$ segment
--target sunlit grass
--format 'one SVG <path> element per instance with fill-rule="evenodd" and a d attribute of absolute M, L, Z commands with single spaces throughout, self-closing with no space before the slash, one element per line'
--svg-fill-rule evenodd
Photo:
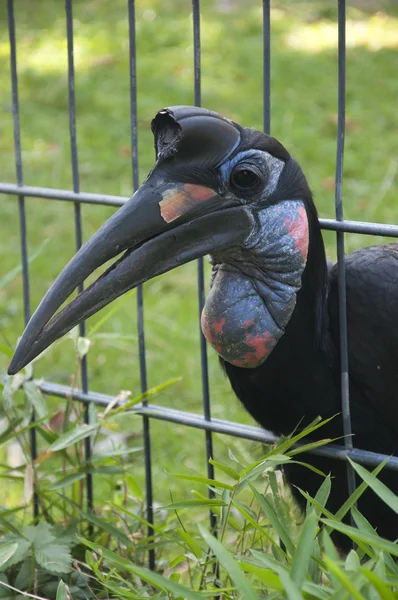
<path fill-rule="evenodd" d="M 398 48 L 398 19 L 383 13 L 378 13 L 365 19 L 358 20 L 348 19 L 346 25 L 347 47 L 352 48 L 362 47 L 372 51 L 377 51 L 384 48 Z M 290 48 L 301 51 L 317 53 L 337 47 L 338 25 L 334 22 L 322 20 L 315 23 L 297 25 L 290 30 L 285 37 L 285 44 Z"/>

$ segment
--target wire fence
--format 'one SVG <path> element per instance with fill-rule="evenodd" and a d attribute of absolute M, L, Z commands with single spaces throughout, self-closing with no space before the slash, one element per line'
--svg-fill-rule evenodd
<path fill-rule="evenodd" d="M 80 191 L 78 150 L 76 130 L 73 13 L 73 0 L 65 0 L 65 11 L 68 69 L 69 124 L 73 191 L 24 185 L 19 117 L 17 49 L 13 0 L 7 0 L 12 94 L 16 183 L 0 182 L 0 194 L 17 196 L 18 201 L 23 287 L 24 323 L 30 319 L 30 291 L 25 204 L 26 196 L 74 203 L 76 250 L 82 245 L 81 203 L 120 207 L 128 198 Z M 349 395 L 349 374 L 346 311 L 344 249 L 344 232 L 398 237 L 398 226 L 365 222 L 344 220 L 342 188 L 345 132 L 346 26 L 346 0 L 338 0 L 338 126 L 336 150 L 335 195 L 335 219 L 319 219 L 322 229 L 335 231 L 337 239 L 338 275 L 340 330 L 341 380 L 342 413 L 345 438 L 344 446 L 334 444 L 311 451 L 315 454 L 346 461 L 347 467 L 348 486 L 351 494 L 355 487 L 355 476 L 347 457 L 366 465 L 376 466 L 388 456 L 352 447 Z M 200 344 L 203 415 L 162 407 L 145 401 L 130 410 L 142 416 L 143 424 L 146 488 L 147 520 L 153 525 L 153 495 L 151 461 L 151 441 L 150 420 L 156 419 L 204 430 L 207 459 L 213 456 L 212 433 L 216 432 L 268 444 L 276 442 L 277 437 L 261 428 L 219 419 L 212 419 L 206 341 L 200 331 Z M 126 0 L 126 16 L 129 26 L 131 144 L 132 150 L 132 180 L 134 192 L 139 186 L 138 175 L 138 152 L 135 1 Z M 99 406 L 105 406 L 115 399 L 111 396 L 90 390 L 87 358 L 83 357 L 81 369 L 81 391 L 49 381 L 41 382 L 42 393 L 58 397 L 71 398 L 86 405 L 85 422 L 89 421 L 88 405 L 92 402 Z M 264 100 L 263 119 L 265 132 L 270 133 L 270 72 L 271 62 L 270 41 L 271 37 L 270 0 L 263 0 L 263 86 Z M 200 0 L 192 0 L 194 91 L 194 105 L 201 106 L 201 67 Z M 147 390 L 147 374 L 145 344 L 143 292 L 139 286 L 137 296 L 139 363 L 142 393 Z M 198 259 L 198 292 L 199 324 L 205 296 L 203 259 Z M 87 509 L 93 510 L 94 493 L 92 475 L 87 473 L 86 487 Z M 36 434 L 34 427 L 31 431 L 31 452 L 33 461 L 37 456 Z M 386 467 L 398 471 L 398 458 L 389 457 Z M 91 453 L 90 438 L 85 439 L 86 460 L 90 461 Z M 155 554 L 153 548 L 149 552 L 149 567 L 155 569 Z M 38 499 L 35 493 L 33 503 L 34 516 L 38 516 L 39 510 Z M 214 479 L 214 467 L 207 460 L 208 477 Z M 215 529 L 215 515 L 210 512 L 210 528 Z M 80 335 L 85 336 L 85 323 L 80 324 Z M 149 526 L 148 535 L 153 535 L 153 529 Z"/>

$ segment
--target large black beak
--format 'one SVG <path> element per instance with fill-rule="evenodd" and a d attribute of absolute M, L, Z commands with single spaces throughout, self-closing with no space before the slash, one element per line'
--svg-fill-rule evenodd
<path fill-rule="evenodd" d="M 193 164 L 198 171 L 198 159 L 205 170 L 205 151 L 212 156 L 209 171 L 235 148 L 239 141 L 239 133 L 232 123 L 209 111 L 187 107 L 175 107 L 160 112 L 153 122 L 158 163 L 146 181 L 130 200 L 111 217 L 89 241 L 85 243 L 60 274 L 43 299 L 27 326 L 9 367 L 9 374 L 14 374 L 30 362 L 57 339 L 124 293 L 152 278 L 201 256 L 240 244 L 251 232 L 253 225 L 252 218 L 246 208 L 220 196 L 213 185 L 199 183 L 200 177 L 188 175 Z M 56 312 L 70 295 L 94 270 L 121 253 L 124 253 L 99 278 L 60 311 Z"/>

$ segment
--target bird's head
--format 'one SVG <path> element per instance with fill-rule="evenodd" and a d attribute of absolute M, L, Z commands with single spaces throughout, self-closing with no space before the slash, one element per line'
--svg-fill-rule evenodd
<path fill-rule="evenodd" d="M 63 270 L 45 296 L 28 324 L 9 367 L 9 373 L 16 373 L 58 338 L 124 293 L 152 278 L 196 258 L 210 254 L 213 266 L 212 287 L 202 315 L 202 329 L 207 339 L 226 361 L 241 367 L 256 367 L 265 360 L 283 333 L 292 313 L 306 263 L 313 205 L 306 180 L 300 168 L 284 147 L 275 139 L 257 131 L 245 128 L 209 110 L 193 107 L 178 106 L 161 110 L 152 122 L 156 153 L 156 163 L 143 185 L 81 248 Z M 121 256 L 100 277 L 57 313 L 59 308 L 75 289 L 98 267 L 117 255 Z"/>

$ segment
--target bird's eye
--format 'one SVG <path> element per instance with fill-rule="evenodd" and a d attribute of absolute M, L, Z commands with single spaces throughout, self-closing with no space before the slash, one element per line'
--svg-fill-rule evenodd
<path fill-rule="evenodd" d="M 233 170 L 231 174 L 230 179 L 231 185 L 239 191 L 252 191 L 260 185 L 262 181 L 261 173 L 258 168 L 253 165 L 241 165 L 236 166 Z"/>

